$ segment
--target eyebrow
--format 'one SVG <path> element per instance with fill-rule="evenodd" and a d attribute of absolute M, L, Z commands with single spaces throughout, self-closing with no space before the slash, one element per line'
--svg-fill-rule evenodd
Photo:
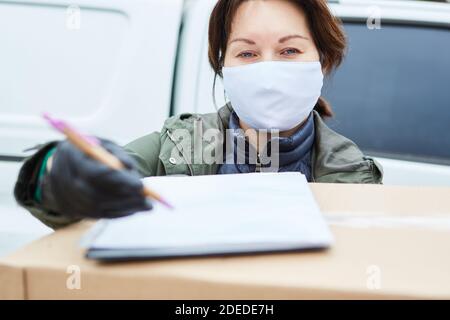
<path fill-rule="evenodd" d="M 295 35 L 290 35 L 283 37 L 279 39 L 279 43 L 283 43 L 289 40 L 294 38 L 298 38 L 306 40 L 310 40 L 309 38 L 298 34 L 293 34 Z"/>
<path fill-rule="evenodd" d="M 278 42 L 281 43 L 283 43 L 294 38 L 298 38 L 306 40 L 309 40 L 309 38 L 298 34 L 293 34 L 295 35 L 290 35 L 280 38 Z M 240 42 L 238 41 L 244 42 L 251 45 L 255 45 L 256 43 L 252 40 L 244 38 L 236 38 L 231 41 L 230 44 L 234 42 Z"/>
<path fill-rule="evenodd" d="M 236 42 L 240 42 L 238 41 L 244 42 L 251 45 L 254 45 L 257 44 L 253 41 L 249 39 L 241 38 L 235 38 L 237 39 L 233 39 L 230 43 L 230 44 Z"/>

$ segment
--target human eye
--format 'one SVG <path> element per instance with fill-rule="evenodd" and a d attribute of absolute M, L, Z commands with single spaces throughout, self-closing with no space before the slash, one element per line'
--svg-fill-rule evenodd
<path fill-rule="evenodd" d="M 281 51 L 281 55 L 288 56 L 294 56 L 302 53 L 301 51 L 295 48 L 287 48 Z"/>
<path fill-rule="evenodd" d="M 252 58 L 256 56 L 257 55 L 253 53 L 254 52 L 245 51 L 240 53 L 236 56 L 239 58 L 242 58 L 247 59 Z"/>

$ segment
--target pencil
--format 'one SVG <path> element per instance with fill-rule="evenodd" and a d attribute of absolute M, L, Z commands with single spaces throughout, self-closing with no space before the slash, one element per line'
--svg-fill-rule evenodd
<path fill-rule="evenodd" d="M 99 141 L 92 137 L 85 136 L 62 120 L 53 119 L 49 114 L 45 113 L 43 116 L 52 127 L 65 135 L 70 142 L 87 155 L 93 159 L 115 170 L 122 170 L 126 168 L 119 159 L 102 147 Z M 173 210 L 173 206 L 166 201 L 158 194 L 146 186 L 143 186 L 143 195 L 159 202 L 168 208 Z"/>

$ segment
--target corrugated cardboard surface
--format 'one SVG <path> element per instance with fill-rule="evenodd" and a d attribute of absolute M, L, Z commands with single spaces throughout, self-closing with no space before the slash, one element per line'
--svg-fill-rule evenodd
<path fill-rule="evenodd" d="M 0 300 L 11 299 L 19 300 L 20 299 L 26 299 L 25 288 L 26 281 L 25 276 L 23 269 L 19 266 L 10 265 L 0 265 Z"/>
<path fill-rule="evenodd" d="M 344 217 L 341 223 L 330 226 L 337 242 L 330 250 L 319 252 L 287 253 L 279 254 L 167 260 L 113 264 L 102 264 L 84 259 L 84 253 L 78 246 L 79 239 L 91 223 L 84 222 L 57 232 L 26 247 L 0 262 L 0 298 L 26 299 L 308 299 L 323 298 L 327 299 L 366 298 L 450 298 L 450 229 L 404 224 L 410 217 L 435 218 L 450 218 L 450 188 L 415 188 L 360 185 L 340 185 L 318 184 L 311 187 L 324 213 L 329 217 Z M 385 216 L 398 218 L 395 225 L 356 226 L 350 222 L 355 217 L 365 217 L 369 221 Z M 79 266 L 81 273 L 80 289 L 69 289 L 65 283 L 71 275 L 68 271 L 72 265 Z"/>

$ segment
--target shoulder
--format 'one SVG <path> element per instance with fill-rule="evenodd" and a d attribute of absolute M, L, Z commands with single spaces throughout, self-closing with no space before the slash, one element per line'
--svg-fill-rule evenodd
<path fill-rule="evenodd" d="M 178 129 L 182 129 L 193 130 L 195 125 L 201 122 L 204 129 L 223 129 L 223 127 L 227 127 L 229 118 L 232 111 L 231 107 L 227 104 L 221 108 L 216 112 L 202 114 L 196 113 L 184 113 L 171 117 L 166 120 L 162 129 L 160 133 L 164 133 L 168 130 L 170 131 Z"/>
<path fill-rule="evenodd" d="M 193 135 L 199 134 L 198 138 L 202 139 L 203 133 L 207 130 L 212 129 L 222 131 L 228 124 L 229 115 L 231 114 L 231 109 L 226 105 L 217 112 L 203 114 L 193 113 L 184 113 L 168 118 L 165 122 L 160 132 L 155 132 L 137 139 L 126 145 L 125 150 L 135 161 L 141 174 L 145 176 L 162 175 L 173 173 L 185 172 L 184 165 L 174 167 L 169 160 L 179 153 L 173 151 L 178 149 L 178 143 L 182 143 L 183 148 L 185 146 L 182 142 L 191 142 L 197 139 Z M 183 149 L 184 156 L 191 156 L 189 151 Z M 180 161 L 176 163 L 183 163 Z"/>
<path fill-rule="evenodd" d="M 314 175 L 317 182 L 348 183 L 382 183 L 383 173 L 381 165 L 371 158 L 364 155 L 364 154 L 353 141 L 339 134 L 331 129 L 325 124 L 320 115 L 314 112 L 315 125 L 316 131 L 315 142 L 313 156 Z"/>
<path fill-rule="evenodd" d="M 159 132 L 155 132 L 139 138 L 131 142 L 124 146 L 124 150 L 133 158 L 136 163 L 139 172 L 144 176 L 150 176 L 159 175 L 158 168 L 158 158 L 160 151 L 161 147 L 160 134 Z"/>

